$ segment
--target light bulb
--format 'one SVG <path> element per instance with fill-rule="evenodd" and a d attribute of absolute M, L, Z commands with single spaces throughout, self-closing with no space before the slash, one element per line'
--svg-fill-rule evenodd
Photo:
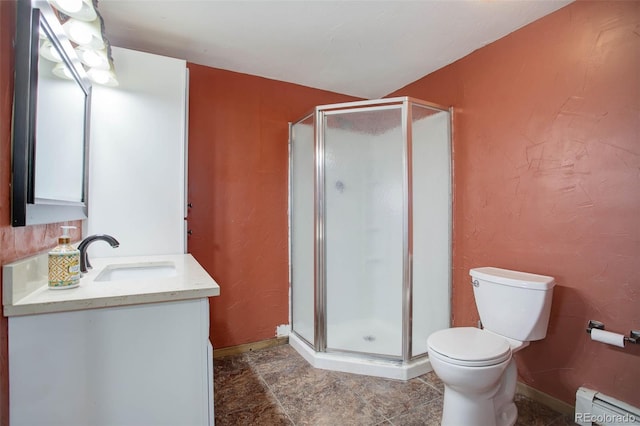
<path fill-rule="evenodd" d="M 52 70 L 52 73 L 58 77 L 66 79 L 73 79 L 73 75 L 66 65 L 65 63 L 61 62 L 57 64 L 56 64 Z"/>
<path fill-rule="evenodd" d="M 113 71 L 111 69 L 107 70 L 95 69 L 91 68 L 88 72 L 89 77 L 94 83 L 106 86 L 113 87 L 118 86 L 118 82 Z"/>
<path fill-rule="evenodd" d="M 57 50 L 47 38 L 42 43 L 39 51 L 41 56 L 53 62 L 62 62 L 62 58 Z"/>
<path fill-rule="evenodd" d="M 65 13 L 75 13 L 81 10 L 83 4 L 83 0 L 55 0 L 51 2 L 56 8 Z"/>
<path fill-rule="evenodd" d="M 83 25 L 79 22 L 71 22 L 69 26 L 69 36 L 72 40 L 81 45 L 85 45 L 90 43 L 92 39 L 92 34 L 85 25 Z"/>
<path fill-rule="evenodd" d="M 70 40 L 79 45 L 86 45 L 96 49 L 100 49 L 104 48 L 104 41 L 101 35 L 100 24 L 97 20 L 90 22 L 81 21 L 74 19 L 70 19 L 63 24 L 63 27 Z"/>
<path fill-rule="evenodd" d="M 103 50 L 97 50 L 80 46 L 76 50 L 82 62 L 89 67 L 108 70 L 110 65 L 107 56 L 106 52 Z"/>
<path fill-rule="evenodd" d="M 97 16 L 96 10 L 94 8 L 91 0 L 49 0 L 49 2 L 53 7 L 72 18 L 89 22 L 95 20 Z"/>
<path fill-rule="evenodd" d="M 94 82 L 98 84 L 105 84 L 109 81 L 110 77 L 108 71 L 102 70 L 93 70 L 92 74 L 91 72 L 91 77 Z"/>

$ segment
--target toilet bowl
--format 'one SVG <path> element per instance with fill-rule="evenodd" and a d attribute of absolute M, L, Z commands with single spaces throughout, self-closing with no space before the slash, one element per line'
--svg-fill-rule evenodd
<path fill-rule="evenodd" d="M 474 425 L 501 426 L 514 424 L 517 417 L 517 411 L 513 404 L 517 375 L 512 348 L 508 341 L 490 332 L 474 328 L 462 327 L 442 330 L 431 335 L 428 340 L 429 358 L 434 371 L 445 385 L 442 425 Z"/>
<path fill-rule="evenodd" d="M 433 370 L 445 385 L 442 425 L 447 426 L 512 426 L 517 421 L 517 409 L 513 401 L 517 382 L 517 370 L 514 353 L 526 347 L 531 340 L 539 340 L 545 338 L 554 282 L 551 277 L 493 268 L 478 268 L 470 270 L 476 303 L 484 329 L 469 327 L 457 327 L 438 331 L 430 335 L 427 341 L 429 357 Z"/>

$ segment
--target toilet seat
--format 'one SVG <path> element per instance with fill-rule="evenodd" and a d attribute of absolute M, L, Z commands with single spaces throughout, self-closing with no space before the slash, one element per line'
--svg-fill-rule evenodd
<path fill-rule="evenodd" d="M 434 356 L 438 355 L 449 363 L 462 366 L 478 367 L 495 365 L 503 362 L 507 360 L 511 357 L 511 349 L 508 341 L 500 336 L 483 330 L 471 327 L 458 327 L 441 330 L 430 335 L 427 342 L 429 353 L 435 352 Z"/>

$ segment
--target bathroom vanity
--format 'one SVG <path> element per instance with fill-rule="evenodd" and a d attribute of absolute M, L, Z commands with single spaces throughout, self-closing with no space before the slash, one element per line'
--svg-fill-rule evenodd
<path fill-rule="evenodd" d="M 4 312 L 9 318 L 10 425 L 56 424 L 62 425 L 214 425 L 212 349 L 209 339 L 209 297 L 219 295 L 219 287 L 190 254 L 92 259 L 93 269 L 81 279 L 80 288 L 65 290 L 48 290 L 46 278 L 46 254 L 5 265 L 3 273 Z"/>

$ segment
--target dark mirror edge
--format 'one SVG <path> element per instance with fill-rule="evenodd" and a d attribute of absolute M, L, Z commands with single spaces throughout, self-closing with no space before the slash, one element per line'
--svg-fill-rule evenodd
<path fill-rule="evenodd" d="M 87 78 L 79 78 L 78 73 L 73 71 L 78 83 L 85 92 L 84 160 L 83 169 L 84 180 L 83 187 L 83 204 L 71 206 L 65 203 L 57 204 L 35 204 L 34 189 L 35 163 L 35 107 L 37 99 L 37 70 L 39 41 L 40 9 L 33 7 L 31 0 L 18 0 L 16 18 L 15 65 L 12 134 L 11 221 L 13 227 L 87 219 L 88 215 L 88 191 L 89 129 L 90 106 L 92 87 Z M 71 63 L 65 52 L 62 53 L 66 63 Z M 49 36 L 54 37 L 53 30 Z"/>

